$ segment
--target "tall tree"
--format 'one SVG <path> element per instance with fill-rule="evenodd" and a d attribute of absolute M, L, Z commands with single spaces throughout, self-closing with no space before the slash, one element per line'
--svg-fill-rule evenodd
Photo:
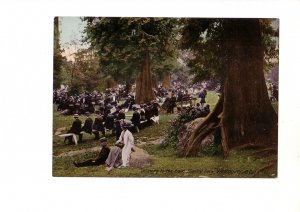
<path fill-rule="evenodd" d="M 178 34 L 176 30 L 178 19 L 162 18 L 128 18 L 116 17 L 114 18 L 92 17 L 83 18 L 87 23 L 86 31 L 87 35 L 87 41 L 96 49 L 100 59 L 101 67 L 104 73 L 111 76 L 119 82 L 132 83 L 136 80 L 136 76 L 143 80 L 141 83 L 151 83 L 152 80 L 151 67 L 153 67 L 155 73 L 155 64 L 159 64 L 163 61 L 169 58 L 177 57 L 177 49 Z M 137 90 L 137 92 L 147 92 L 152 93 L 152 84 L 145 89 Z M 150 71 L 150 74 L 146 74 L 147 77 L 141 77 L 141 75 Z M 141 97 L 146 96 L 146 93 L 136 94 Z M 140 99 L 141 102 L 149 100 L 146 99 Z M 146 69 L 150 69 L 145 72 Z M 152 94 L 148 96 L 153 96 Z"/>
<path fill-rule="evenodd" d="M 54 19 L 54 37 L 53 62 L 53 88 L 58 88 L 60 85 L 60 78 L 61 66 L 63 62 L 63 58 L 61 54 L 61 52 L 59 40 L 59 19 L 60 18 L 56 17 Z"/>
<path fill-rule="evenodd" d="M 269 20 L 249 19 L 207 19 L 199 20 L 195 19 L 185 20 L 186 24 L 183 30 L 182 42 L 184 47 L 199 48 L 195 53 L 197 62 L 193 61 L 195 66 L 203 71 L 197 76 L 208 77 L 221 76 L 223 80 L 223 92 L 217 104 L 212 112 L 203 122 L 198 125 L 183 144 L 183 151 L 185 155 L 194 155 L 198 152 L 202 140 L 209 134 L 220 134 L 220 139 L 225 157 L 229 154 L 230 149 L 240 146 L 250 145 L 269 146 L 277 147 L 277 115 L 270 103 L 268 96 L 263 72 L 264 68 L 266 49 L 264 45 L 264 33 L 274 33 L 266 22 Z"/>

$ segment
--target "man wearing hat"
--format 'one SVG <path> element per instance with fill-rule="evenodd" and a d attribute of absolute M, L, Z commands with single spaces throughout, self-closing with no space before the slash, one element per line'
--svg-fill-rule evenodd
<path fill-rule="evenodd" d="M 101 132 L 103 137 L 104 135 L 105 137 L 105 130 L 103 122 L 103 118 L 99 111 L 96 111 L 96 115 L 93 126 L 93 133 L 95 136 L 95 140 L 97 140 L 101 137 L 100 136 L 99 132 Z"/>
<path fill-rule="evenodd" d="M 74 116 L 73 116 L 75 120 L 73 122 L 71 127 L 68 131 L 67 133 L 73 133 L 77 135 L 80 135 L 81 129 L 81 125 L 82 123 L 80 119 L 79 118 L 78 114 L 74 114 Z M 69 137 L 65 137 L 65 141 L 68 140 L 68 143 L 71 144 L 72 142 L 72 136 L 67 136 Z"/>
<path fill-rule="evenodd" d="M 134 109 L 134 112 L 131 119 L 132 122 L 136 131 L 139 132 L 140 126 L 141 116 L 139 112 L 138 113 L 138 109 L 136 106 Z"/>
<path fill-rule="evenodd" d="M 92 159 L 82 162 L 73 161 L 73 163 L 76 167 L 93 166 L 97 166 L 103 164 L 105 164 L 105 162 L 110 152 L 110 148 L 107 145 L 107 138 L 104 137 L 99 140 L 100 142 L 101 150 L 98 155 L 96 159 Z"/>
<path fill-rule="evenodd" d="M 92 130 L 93 122 L 92 117 L 91 119 L 90 114 L 89 112 L 85 112 L 86 118 L 84 125 L 81 129 L 81 131 L 79 135 L 79 142 L 81 142 L 82 141 L 83 133 L 87 133 L 92 134 Z"/>

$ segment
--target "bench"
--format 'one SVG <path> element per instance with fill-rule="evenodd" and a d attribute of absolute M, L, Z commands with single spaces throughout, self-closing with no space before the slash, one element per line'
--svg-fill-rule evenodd
<path fill-rule="evenodd" d="M 74 140 L 76 146 L 77 144 L 78 146 L 78 141 L 76 135 L 77 134 L 72 133 L 69 133 L 65 134 L 61 134 L 57 136 L 62 137 L 67 137 L 72 136 Z"/>

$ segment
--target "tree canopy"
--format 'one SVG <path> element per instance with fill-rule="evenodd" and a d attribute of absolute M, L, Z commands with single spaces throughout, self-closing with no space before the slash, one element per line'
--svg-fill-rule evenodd
<path fill-rule="evenodd" d="M 191 51 L 193 57 L 188 58 L 187 62 L 191 73 L 195 74 L 194 82 L 203 80 L 214 79 L 224 79 L 224 68 L 228 62 L 226 58 L 229 49 L 226 46 L 226 34 L 224 26 L 234 19 L 206 18 L 186 18 L 181 20 L 182 26 L 181 48 Z M 279 53 L 276 38 L 278 38 L 278 30 L 272 26 L 273 19 L 259 19 L 259 22 L 262 34 L 262 43 L 264 50 L 264 70 L 266 71 L 273 67 L 278 61 L 278 57 Z"/>
<path fill-rule="evenodd" d="M 152 71 L 158 73 L 158 76 L 162 76 L 161 71 L 172 71 L 178 67 L 176 59 L 178 55 L 178 19 L 172 18 L 138 18 L 116 17 L 85 17 L 84 19 L 87 23 L 85 30 L 87 36 L 86 41 L 90 43 L 97 53 L 100 59 L 100 68 L 103 73 L 110 76 L 117 81 L 130 83 L 134 82 L 136 74 L 141 71 L 144 59 L 145 51 L 149 51 L 152 66 L 151 67 Z"/>

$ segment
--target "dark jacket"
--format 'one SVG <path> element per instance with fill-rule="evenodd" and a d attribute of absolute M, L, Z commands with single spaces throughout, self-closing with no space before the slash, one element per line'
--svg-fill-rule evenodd
<path fill-rule="evenodd" d="M 87 117 L 85 121 L 84 125 L 81 130 L 81 131 L 85 131 L 87 133 L 92 133 L 92 129 L 93 121 L 90 117 Z"/>
<path fill-rule="evenodd" d="M 114 118 L 115 118 L 112 114 L 108 114 L 105 121 L 105 128 L 110 130 L 113 129 L 114 129 Z"/>
<path fill-rule="evenodd" d="M 73 122 L 71 127 L 69 131 L 67 132 L 70 133 L 80 134 L 81 130 L 81 124 L 82 124 L 81 120 L 77 119 L 75 119 L 74 122 Z"/>
<path fill-rule="evenodd" d="M 139 125 L 140 123 L 141 116 L 140 116 L 139 112 L 135 111 L 132 116 L 131 120 L 134 125 Z"/>
<path fill-rule="evenodd" d="M 103 118 L 104 117 L 98 116 L 100 117 L 96 117 L 93 125 L 93 130 L 102 131 L 104 129 Z"/>
<path fill-rule="evenodd" d="M 121 112 L 119 112 L 118 115 L 117 119 L 119 120 L 127 118 L 125 116 L 125 113 Z"/>
<path fill-rule="evenodd" d="M 158 107 L 154 105 L 152 109 L 152 114 L 156 116 L 160 115 L 159 114 Z"/>
<path fill-rule="evenodd" d="M 105 162 L 110 152 L 110 148 L 106 146 L 107 147 L 103 147 L 99 153 L 98 158 L 97 156 L 96 161 L 100 164 L 105 164 Z"/>

